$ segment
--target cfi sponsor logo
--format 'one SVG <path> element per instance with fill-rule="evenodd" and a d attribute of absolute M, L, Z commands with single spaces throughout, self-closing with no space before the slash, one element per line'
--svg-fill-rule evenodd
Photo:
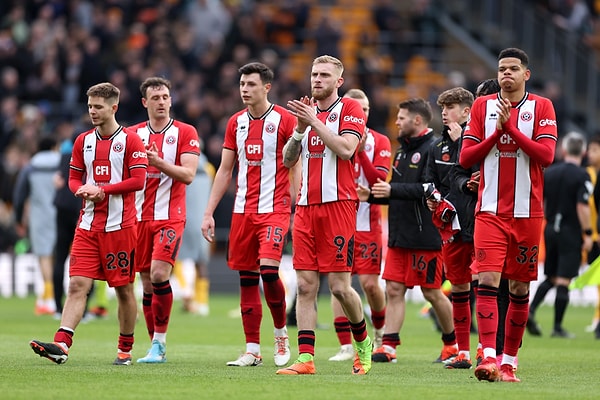
<path fill-rule="evenodd" d="M 190 145 L 190 146 L 198 148 L 200 147 L 199 142 L 198 140 L 192 139 L 192 141 L 191 139 L 189 143 Z"/>

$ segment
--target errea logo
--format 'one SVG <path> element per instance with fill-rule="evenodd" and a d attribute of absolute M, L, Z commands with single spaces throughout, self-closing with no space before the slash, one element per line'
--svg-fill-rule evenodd
<path fill-rule="evenodd" d="M 556 126 L 556 122 L 555 120 L 547 119 L 543 119 L 539 121 L 539 126 Z"/>

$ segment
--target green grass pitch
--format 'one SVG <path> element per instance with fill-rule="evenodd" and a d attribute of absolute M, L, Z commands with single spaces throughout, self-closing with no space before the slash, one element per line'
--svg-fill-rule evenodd
<path fill-rule="evenodd" d="M 272 321 L 267 307 L 263 308 L 262 341 L 263 366 L 248 368 L 226 367 L 226 362 L 234 359 L 245 350 L 241 320 L 227 315 L 239 305 L 236 295 L 211 295 L 211 313 L 209 317 L 194 316 L 181 312 L 181 302 L 175 301 L 167 341 L 167 364 L 156 365 L 113 366 L 118 330 L 114 299 L 107 319 L 91 321 L 78 327 L 68 363 L 57 365 L 34 354 L 28 344 L 32 338 L 50 342 L 59 324 L 51 316 L 33 316 L 34 298 L 0 298 L 1 329 L 0 399 L 229 399 L 303 400 L 324 399 L 548 399 L 600 399 L 600 341 L 584 331 L 593 314 L 592 307 L 569 307 L 564 326 L 578 336 L 572 340 L 549 338 L 553 309 L 543 305 L 536 315 L 546 334 L 540 338 L 525 335 L 523 346 L 519 354 L 519 369 L 517 373 L 522 383 L 499 383 L 479 382 L 473 375 L 473 370 L 446 370 L 439 364 L 432 363 L 441 349 L 440 334 L 434 330 L 431 321 L 418 313 L 423 304 L 408 303 L 405 323 L 402 331 L 397 364 L 375 364 L 367 376 L 351 376 L 351 362 L 336 363 L 326 360 L 338 350 L 327 295 L 319 300 L 319 322 L 323 327 L 317 330 L 315 362 L 318 374 L 311 376 L 278 376 L 272 358 L 273 344 Z M 150 343 L 141 314 L 136 329 L 133 361 L 144 355 Z M 297 355 L 296 329 L 290 326 L 289 330 L 293 361 Z M 474 350 L 478 339 L 472 335 L 471 345 Z"/>

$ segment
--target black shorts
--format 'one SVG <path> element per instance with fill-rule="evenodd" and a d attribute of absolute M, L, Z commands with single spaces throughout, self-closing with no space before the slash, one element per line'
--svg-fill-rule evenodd
<path fill-rule="evenodd" d="M 544 267 L 544 272 L 546 276 L 554 277 L 573 278 L 577 276 L 582 262 L 582 241 L 580 232 L 575 233 L 562 231 L 557 233 L 550 227 L 546 227 L 544 236 L 545 240 L 546 253 Z"/>

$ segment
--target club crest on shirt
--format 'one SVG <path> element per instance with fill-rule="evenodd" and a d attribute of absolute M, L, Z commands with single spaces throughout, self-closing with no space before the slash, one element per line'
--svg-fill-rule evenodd
<path fill-rule="evenodd" d="M 441 161 L 447 162 L 450 161 L 450 150 L 448 146 L 446 145 L 442 147 Z"/>
<path fill-rule="evenodd" d="M 332 123 L 336 121 L 339 117 L 337 113 L 336 112 L 332 112 L 328 117 L 328 121 Z"/>
<path fill-rule="evenodd" d="M 416 164 L 421 160 L 422 156 L 420 152 L 415 152 L 411 157 L 411 163 Z"/>
<path fill-rule="evenodd" d="M 532 112 L 526 111 L 522 113 L 521 112 L 520 118 L 522 121 L 527 122 L 532 120 L 533 118 Z"/>
<path fill-rule="evenodd" d="M 271 122 L 267 122 L 264 129 L 267 134 L 272 134 L 276 132 L 276 128 L 275 124 Z"/>
<path fill-rule="evenodd" d="M 120 152 L 124 150 L 124 147 L 123 143 L 119 142 L 115 142 L 112 148 L 114 152 Z"/>
<path fill-rule="evenodd" d="M 166 138 L 165 142 L 170 145 L 174 144 L 176 141 L 176 137 L 171 135 Z"/>

